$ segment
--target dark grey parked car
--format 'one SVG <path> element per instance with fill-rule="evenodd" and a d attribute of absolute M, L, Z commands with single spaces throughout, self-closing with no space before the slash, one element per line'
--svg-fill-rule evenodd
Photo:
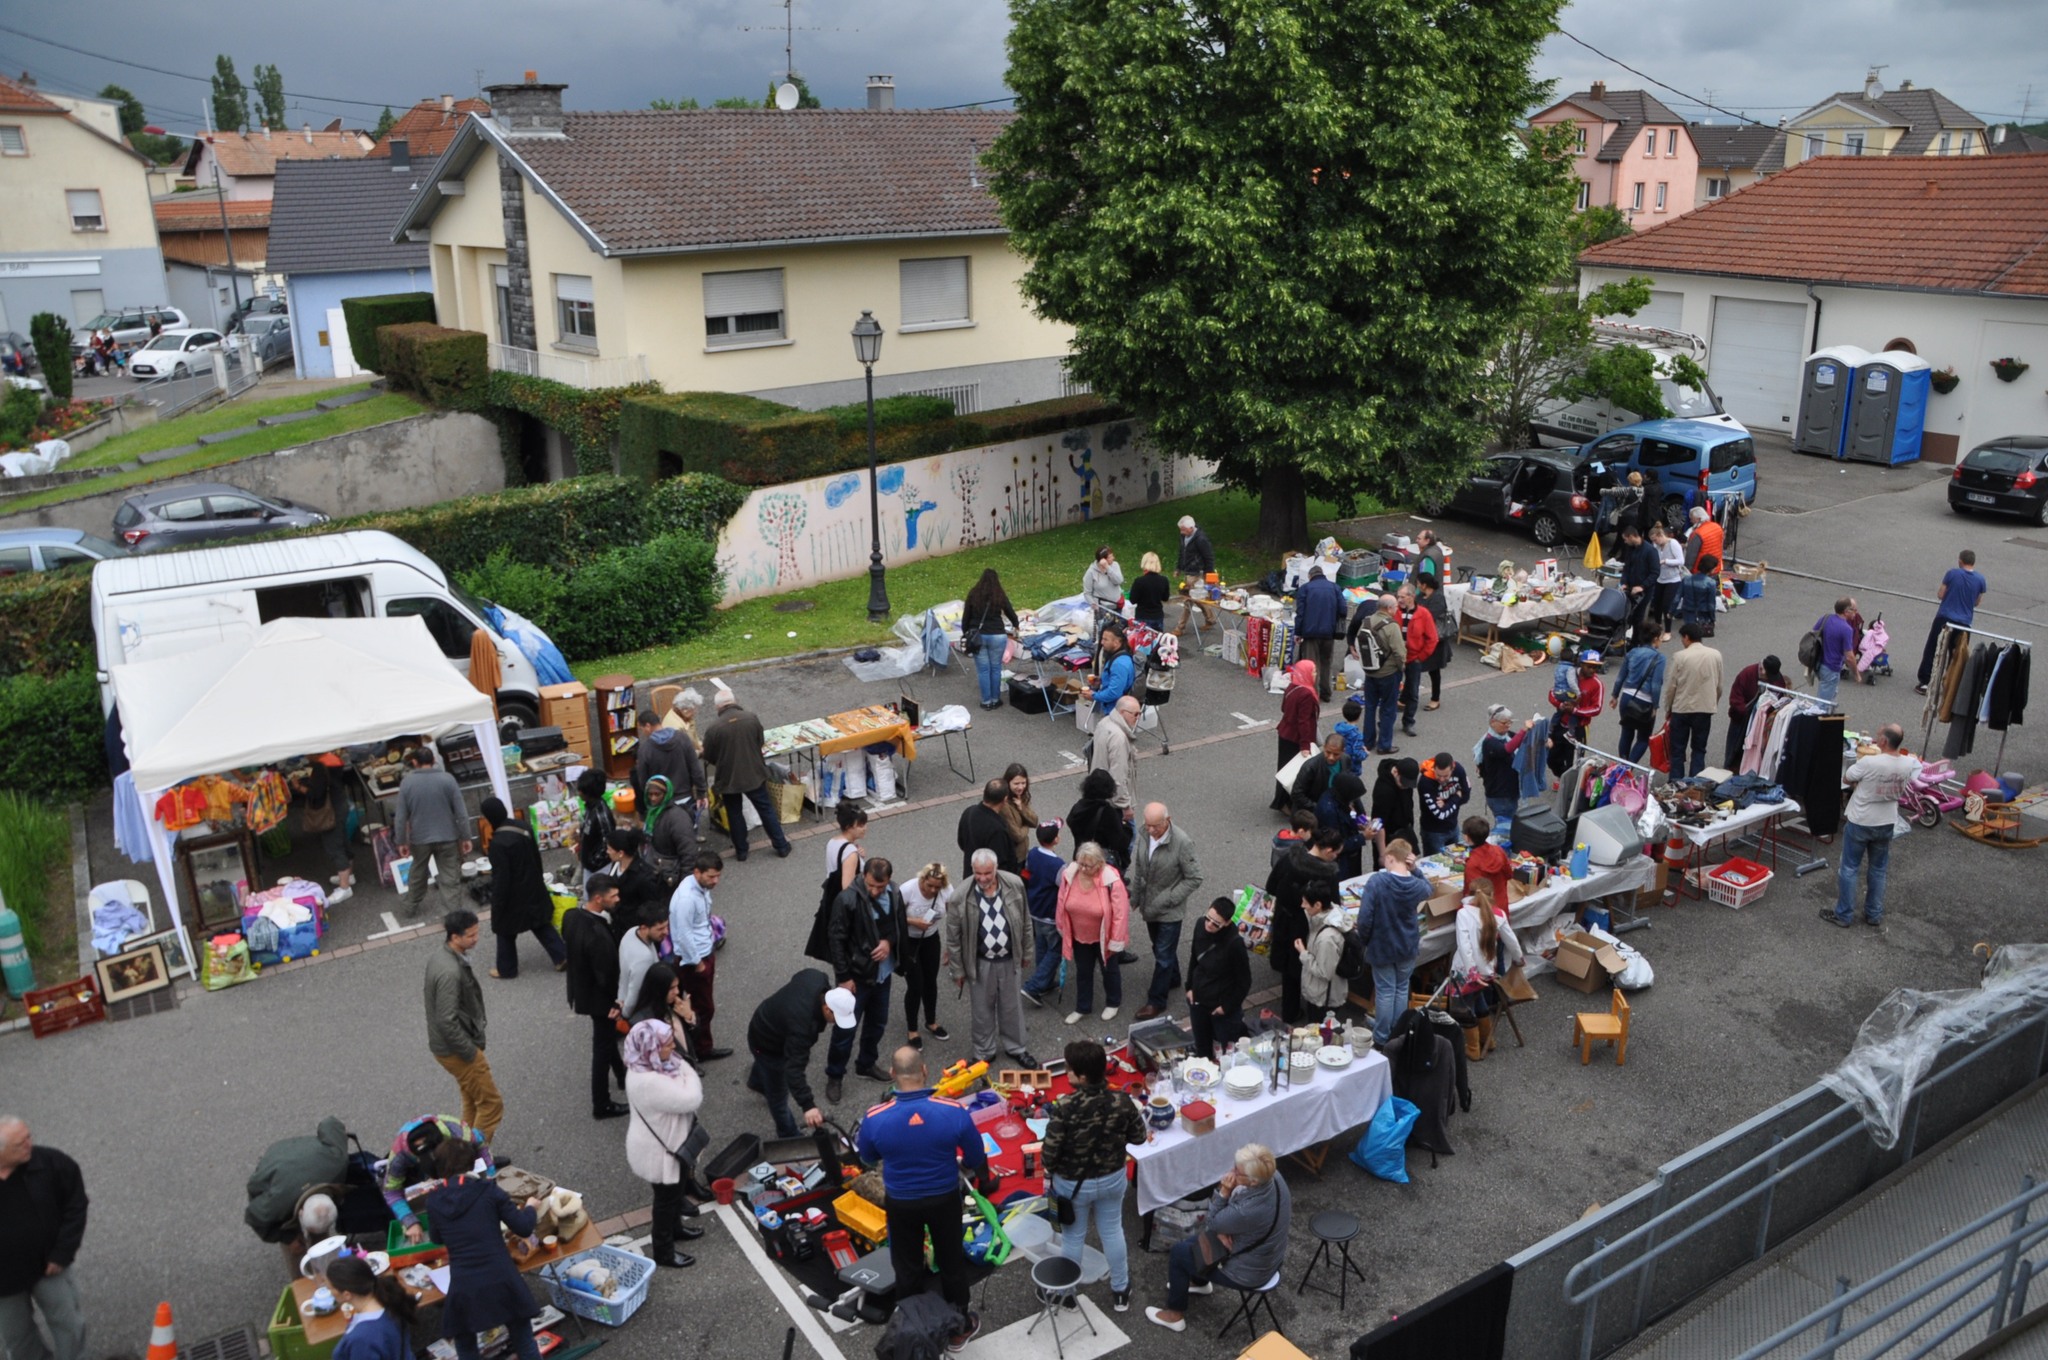
<path fill-rule="evenodd" d="M 293 358 L 293 339 L 290 316 L 279 313 L 253 315 L 243 327 L 243 332 L 254 345 L 260 367 L 266 370 L 276 364 L 289 361 Z"/>
<path fill-rule="evenodd" d="M 137 493 L 124 501 L 112 518 L 116 536 L 134 552 L 143 553 L 286 528 L 305 527 L 325 522 L 328 515 L 281 498 L 261 496 L 226 484 L 189 483 Z"/>
<path fill-rule="evenodd" d="M 0 578 L 37 571 L 54 570 L 67 566 L 126 556 L 128 550 L 119 544 L 79 530 L 53 527 L 0 532 Z"/>

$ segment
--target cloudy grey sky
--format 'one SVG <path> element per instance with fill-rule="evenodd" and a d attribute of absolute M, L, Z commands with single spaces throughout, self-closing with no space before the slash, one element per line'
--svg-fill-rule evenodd
<path fill-rule="evenodd" d="M 255 63 L 276 63 L 295 96 L 292 122 L 371 124 L 379 108 L 517 77 L 526 68 L 568 85 L 572 108 L 633 108 L 657 97 L 759 95 L 783 68 L 784 0 L 367 0 L 316 6 L 304 0 L 230 6 L 207 0 L 164 5 L 133 0 L 12 0 L 0 10 L 0 72 L 29 72 L 50 89 L 89 94 L 111 80 L 131 88 L 166 129 L 188 135 L 198 126 L 205 84 L 115 63 L 109 57 L 197 77 L 210 74 L 217 51 L 231 54 L 246 84 Z M 1614 58 L 1699 98 L 1773 123 L 1836 90 L 1858 87 L 1869 64 L 1888 64 L 1882 79 L 1935 87 L 1990 122 L 2019 115 L 2032 83 L 2032 118 L 2048 117 L 2048 53 L 2034 0 L 1855 0 L 1849 7 L 1743 0 L 1646 7 L 1621 0 L 1578 0 L 1564 12 L 1563 28 Z M 869 0 L 856 4 L 794 0 L 795 62 L 826 104 L 857 104 L 869 72 L 894 73 L 902 105 L 939 106 L 1002 96 L 1006 0 Z M 1649 88 L 1690 118 L 1721 117 L 1642 80 L 1561 35 L 1544 47 L 1538 70 L 1565 92 L 1603 78 L 1614 88 Z"/>

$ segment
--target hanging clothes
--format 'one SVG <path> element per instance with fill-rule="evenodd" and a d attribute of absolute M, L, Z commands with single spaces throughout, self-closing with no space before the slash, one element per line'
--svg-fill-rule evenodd
<path fill-rule="evenodd" d="M 1790 718 L 1784 756 L 1775 781 L 1800 804 L 1810 831 L 1817 836 L 1833 835 L 1840 829 L 1842 806 L 1842 754 L 1846 720 L 1836 713 L 1824 716 L 1803 711 Z"/>
<path fill-rule="evenodd" d="M 1986 726 L 1992 730 L 2005 732 L 2011 724 L 2022 724 L 2029 680 L 2030 648 L 2016 644 L 2010 645 L 1987 696 Z"/>
<path fill-rule="evenodd" d="M 1958 682 L 1948 704 L 1950 724 L 1943 748 L 1944 758 L 1955 759 L 1973 752 L 1977 723 L 1977 705 L 1981 688 L 1994 661 L 1990 644 L 1980 644 L 1967 650 L 1958 674 Z"/>

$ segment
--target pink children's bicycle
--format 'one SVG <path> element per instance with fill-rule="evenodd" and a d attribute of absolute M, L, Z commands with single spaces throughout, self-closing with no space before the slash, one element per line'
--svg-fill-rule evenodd
<path fill-rule="evenodd" d="M 1945 815 L 1961 809 L 1964 803 L 1964 791 L 1949 760 L 1925 762 L 1900 800 L 1901 811 L 1904 816 L 1926 828 L 1936 827 Z"/>

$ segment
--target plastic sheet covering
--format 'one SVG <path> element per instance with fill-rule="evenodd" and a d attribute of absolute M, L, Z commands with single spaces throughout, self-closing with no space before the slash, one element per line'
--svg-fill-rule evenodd
<path fill-rule="evenodd" d="M 2048 1006 L 2048 943 L 2001 946 L 1992 956 L 1979 989 L 1933 992 L 1905 988 L 1894 990 L 1863 1023 L 1851 1051 L 1837 1068 L 1823 1076 L 1822 1082 L 1860 1112 L 1877 1146 L 1888 1150 L 1896 1144 L 1913 1094 L 1940 1052 L 1951 1043 L 1988 1041 L 2036 1021 Z"/>
<path fill-rule="evenodd" d="M 1093 612 L 1084 595 L 1077 594 L 1052 601 L 1030 612 L 1031 621 L 1024 631 L 1028 634 L 1061 629 L 1068 626 L 1087 628 L 1092 621 Z"/>
<path fill-rule="evenodd" d="M 568 683 L 574 679 L 563 655 L 543 631 L 530 621 L 513 611 L 494 604 L 486 610 L 487 621 L 503 636 L 507 638 L 534 667 L 540 684 L 549 685 Z"/>
<path fill-rule="evenodd" d="M 910 677 L 928 662 L 939 667 L 950 665 L 950 645 L 959 638 L 964 601 L 950 600 L 918 613 L 899 616 L 890 630 L 902 642 L 899 646 L 880 649 L 879 659 L 872 661 L 858 661 L 850 654 L 842 660 L 859 681 L 867 682 Z"/>

